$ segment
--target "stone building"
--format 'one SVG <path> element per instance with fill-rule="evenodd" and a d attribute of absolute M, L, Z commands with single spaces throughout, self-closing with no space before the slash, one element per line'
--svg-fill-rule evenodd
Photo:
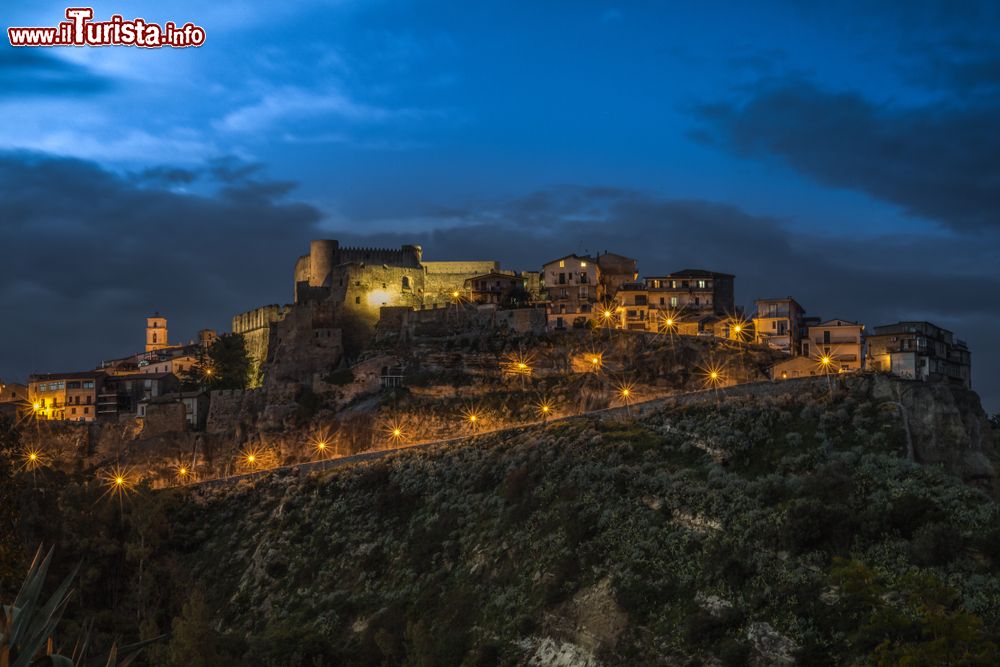
<path fill-rule="evenodd" d="M 337 240 L 313 240 L 308 254 L 298 258 L 293 271 L 294 301 L 293 305 L 269 305 L 236 315 L 233 319 L 233 332 L 244 336 L 249 356 L 257 370 L 266 363 L 286 380 L 307 381 L 307 375 L 315 383 L 340 363 L 346 350 L 354 349 L 368 334 L 373 335 L 382 308 L 399 306 L 415 310 L 445 306 L 460 299 L 470 278 L 500 272 L 497 261 L 424 262 L 420 245 L 403 245 L 399 249 L 342 247 Z"/>
<path fill-rule="evenodd" d="M 103 383 L 107 375 L 100 371 L 36 374 L 29 376 L 28 387 L 28 399 L 38 419 L 92 422 L 97 418 L 97 401 L 99 392 L 103 390 Z"/>
<path fill-rule="evenodd" d="M 867 338 L 867 356 L 869 369 L 891 373 L 900 377 L 928 381 L 944 381 L 971 389 L 971 352 L 964 341 L 955 338 L 952 332 L 927 322 L 903 322 L 875 327 L 872 335 Z"/>
<path fill-rule="evenodd" d="M 145 351 L 116 359 L 106 360 L 101 363 L 99 370 L 110 376 L 171 373 L 179 376 L 191 370 L 198 362 L 201 355 L 217 338 L 216 331 L 209 329 L 203 329 L 198 332 L 197 338 L 186 343 L 171 344 L 168 337 L 167 318 L 157 314 L 147 318 Z"/>
<path fill-rule="evenodd" d="M 724 315 L 731 315 L 735 313 L 734 292 L 734 275 L 697 269 L 686 269 L 664 276 L 645 277 L 643 281 L 647 291 L 648 301 L 652 309 L 679 312 L 683 317 L 694 318 L 707 314 Z"/>
<path fill-rule="evenodd" d="M 167 319 L 156 313 L 154 315 L 146 318 L 146 341 L 145 350 L 147 353 L 156 351 L 165 348 L 169 346 L 168 339 Z"/>
<path fill-rule="evenodd" d="M 613 299 L 623 285 L 636 281 L 638 277 L 637 268 L 637 260 L 614 253 L 606 252 L 597 255 L 596 261 L 600 272 L 599 279 L 603 289 L 605 299 Z"/>
<path fill-rule="evenodd" d="M 582 327 L 593 317 L 598 305 L 605 299 L 605 287 L 600 281 L 600 269 L 594 257 L 571 254 L 544 264 L 542 282 L 548 301 L 548 318 L 549 328 L 559 330 L 574 327 Z"/>
<path fill-rule="evenodd" d="M 616 303 L 618 326 L 626 329 L 664 332 L 668 330 L 686 335 L 708 334 L 728 336 L 728 330 L 723 332 L 728 317 L 736 313 L 734 301 L 734 276 L 710 271 L 688 269 L 664 276 L 645 277 L 642 281 L 622 284 L 617 294 Z"/>
<path fill-rule="evenodd" d="M 808 333 L 804 329 L 805 309 L 791 297 L 773 299 L 760 299 L 756 301 L 753 322 L 756 342 L 793 356 L 798 355 L 801 349 L 801 338 Z"/>
<path fill-rule="evenodd" d="M 808 328 L 808 337 L 801 342 L 802 356 L 818 359 L 829 357 L 834 369 L 838 371 L 856 371 L 862 369 L 865 357 L 864 352 L 865 339 L 864 334 L 865 326 L 857 322 L 838 319 L 832 319 Z"/>
<path fill-rule="evenodd" d="M 99 418 L 111 420 L 141 416 L 138 408 L 140 403 L 179 389 L 180 383 L 177 377 L 169 372 L 151 372 L 147 373 L 106 376 L 97 396 L 97 413 Z"/>
<path fill-rule="evenodd" d="M 487 304 L 510 305 L 516 301 L 521 301 L 523 306 L 530 297 L 527 288 L 526 280 L 522 277 L 513 273 L 490 272 L 490 273 L 468 278 L 464 282 L 462 294 L 465 301 L 477 304 Z"/>
<path fill-rule="evenodd" d="M 295 266 L 295 304 L 313 301 L 329 301 L 376 315 L 380 307 L 402 305 L 417 308 L 449 303 L 455 292 L 461 293 L 466 279 L 500 270 L 498 261 L 423 262 L 421 246 L 404 244 L 399 250 L 376 248 L 341 248 L 337 240 L 316 240 L 311 242 L 310 253 L 299 258 Z"/>
<path fill-rule="evenodd" d="M 28 386 L 17 383 L 6 383 L 0 380 L 0 403 L 10 403 L 21 404 L 28 401 Z"/>

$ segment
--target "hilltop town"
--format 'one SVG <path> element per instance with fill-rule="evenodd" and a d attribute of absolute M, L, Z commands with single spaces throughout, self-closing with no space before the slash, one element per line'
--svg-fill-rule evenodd
<path fill-rule="evenodd" d="M 174 343 L 163 315 L 147 318 L 145 350 L 78 372 L 32 376 L 27 387 L 2 389 L 19 421 L 0 434 L 24 542 L 58 544 L 63 574 L 84 560 L 80 604 L 67 617 L 84 628 L 92 616 L 105 645 L 123 634 L 134 640 L 170 635 L 148 649 L 151 664 L 175 667 L 186 646 L 213 657 L 204 664 L 556 664 L 571 667 L 647 664 L 762 665 L 869 664 L 856 656 L 941 656 L 934 664 L 965 664 L 950 658 L 974 653 L 995 665 L 1000 583 L 999 431 L 988 421 L 970 384 L 969 350 L 949 332 L 919 321 L 868 328 L 852 320 L 810 318 L 793 298 L 760 299 L 748 314 L 736 307 L 734 275 L 690 269 L 639 279 L 635 260 L 610 253 L 558 257 L 536 272 L 509 272 L 494 262 L 426 263 L 415 245 L 396 251 L 345 248 L 320 240 L 295 265 L 293 303 L 261 307 L 233 317 L 232 332 L 201 331 L 189 343 Z M 913 627 L 945 628 L 931 637 Z"/>
<path fill-rule="evenodd" d="M 408 244 L 397 250 L 341 247 L 336 240 L 316 240 L 294 264 L 292 304 L 263 306 L 232 317 L 232 334 L 241 338 L 251 365 L 246 378 L 225 387 L 250 389 L 292 383 L 321 393 L 331 385 L 323 379 L 363 362 L 374 345 L 405 345 L 423 331 L 442 329 L 453 332 L 471 330 L 534 335 L 581 330 L 606 330 L 730 341 L 781 353 L 767 371 L 772 381 L 833 373 L 882 372 L 909 379 L 946 382 L 971 388 L 971 355 L 967 345 L 951 332 L 927 322 L 892 322 L 870 328 L 854 320 L 813 316 L 792 297 L 757 299 L 750 313 L 735 304 L 735 275 L 708 270 L 688 269 L 640 276 L 636 260 L 610 252 L 589 256 L 570 254 L 545 263 L 538 272 L 504 270 L 498 261 L 424 261 L 422 247 Z M 221 338 L 214 330 L 199 331 L 195 340 L 182 344 L 171 342 L 166 317 L 156 314 L 147 318 L 144 350 L 98 364 L 94 368 L 32 374 L 27 385 L 2 384 L 0 402 L 28 408 L 36 419 L 75 422 L 144 419 L 151 404 L 161 411 L 166 403 L 183 406 L 185 420 L 193 430 L 204 426 L 212 398 L 209 388 L 218 387 L 207 352 Z M 396 362 L 379 369 L 380 384 L 387 387 L 406 383 L 408 370 Z"/>

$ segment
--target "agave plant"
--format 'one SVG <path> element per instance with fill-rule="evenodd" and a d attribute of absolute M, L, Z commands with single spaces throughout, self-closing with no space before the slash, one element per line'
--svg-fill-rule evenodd
<path fill-rule="evenodd" d="M 35 555 L 27 575 L 13 604 L 3 606 L 0 618 L 0 667 L 79 667 L 89 645 L 90 625 L 86 626 L 82 637 L 78 640 L 69 656 L 55 652 L 53 641 L 55 630 L 61 619 L 70 598 L 70 587 L 78 568 L 74 568 L 45 603 L 41 603 L 41 593 L 53 555 L 51 548 L 43 559 L 40 547 Z M 157 638 L 118 648 L 117 644 L 112 646 L 106 667 L 125 667 L 132 662 L 142 648 L 161 638 Z"/>

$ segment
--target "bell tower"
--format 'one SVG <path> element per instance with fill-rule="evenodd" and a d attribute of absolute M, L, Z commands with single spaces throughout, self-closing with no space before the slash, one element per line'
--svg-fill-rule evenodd
<path fill-rule="evenodd" d="M 146 344 L 145 349 L 147 353 L 159 350 L 168 347 L 168 340 L 167 319 L 160 316 L 158 312 L 151 316 L 146 318 Z"/>

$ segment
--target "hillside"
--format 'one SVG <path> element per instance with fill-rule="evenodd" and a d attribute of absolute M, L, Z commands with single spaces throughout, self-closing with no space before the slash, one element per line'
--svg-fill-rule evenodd
<path fill-rule="evenodd" d="M 463 444 L 394 454 L 373 462 L 309 476 L 290 472 L 223 489 L 172 491 L 132 496 L 118 521 L 113 508 L 85 541 L 86 561 L 99 570 L 116 561 L 123 590 L 116 611 L 143 619 L 146 634 L 164 626 L 193 595 L 173 643 L 189 641 L 191 618 L 212 619 L 213 629 L 197 636 L 228 664 L 267 665 L 360 664 L 470 665 L 797 664 L 895 664 L 908 656 L 921 656 L 916 664 L 995 664 L 1000 623 L 1000 519 L 994 490 L 997 443 L 971 392 L 878 378 L 861 378 L 829 387 L 822 381 L 781 394 L 671 403 L 641 416 L 574 420 L 477 438 Z M 101 531 L 117 535 L 123 554 L 101 541 Z M 142 545 L 150 550 L 141 558 L 125 553 Z M 174 664 L 154 651 L 153 664 Z M 62 536 L 64 549 L 80 549 L 76 543 Z"/>

